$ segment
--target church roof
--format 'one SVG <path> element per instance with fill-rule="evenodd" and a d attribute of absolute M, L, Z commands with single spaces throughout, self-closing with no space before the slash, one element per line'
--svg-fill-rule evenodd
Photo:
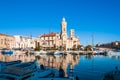
<path fill-rule="evenodd" d="M 52 32 L 48 34 L 43 34 L 42 37 L 52 37 L 56 35 L 57 34 Z"/>

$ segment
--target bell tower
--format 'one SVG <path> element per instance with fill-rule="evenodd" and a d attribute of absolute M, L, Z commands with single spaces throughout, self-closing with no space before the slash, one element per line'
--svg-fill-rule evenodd
<path fill-rule="evenodd" d="M 67 28 L 67 23 L 64 17 L 62 18 L 61 27 L 61 38 L 64 40 L 68 39 L 67 38 L 67 33 L 66 26 Z"/>

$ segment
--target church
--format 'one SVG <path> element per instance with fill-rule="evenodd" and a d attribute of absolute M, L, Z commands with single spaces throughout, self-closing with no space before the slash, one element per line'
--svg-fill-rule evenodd
<path fill-rule="evenodd" d="M 74 29 L 71 29 L 70 32 L 70 36 L 67 35 L 67 23 L 64 17 L 63 16 L 61 23 L 61 33 L 56 33 L 52 32 L 48 34 L 43 34 L 39 35 L 39 44 L 42 48 L 47 49 L 57 48 L 58 49 L 62 48 L 64 50 L 69 50 L 73 48 L 74 47 L 78 48 L 77 47 L 79 44 L 80 46 L 79 38 L 74 35 L 75 32 Z"/>

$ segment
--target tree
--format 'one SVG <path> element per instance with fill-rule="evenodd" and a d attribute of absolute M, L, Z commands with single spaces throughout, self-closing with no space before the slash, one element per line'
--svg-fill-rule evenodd
<path fill-rule="evenodd" d="M 78 50 L 84 46 L 82 45 L 77 45 L 77 48 Z"/>
<path fill-rule="evenodd" d="M 91 45 L 87 45 L 85 48 L 86 51 L 92 51 L 93 50 L 93 46 Z"/>

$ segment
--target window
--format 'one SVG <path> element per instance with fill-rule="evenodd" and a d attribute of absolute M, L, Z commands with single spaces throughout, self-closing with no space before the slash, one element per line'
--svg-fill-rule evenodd
<path fill-rule="evenodd" d="M 3 44 L 3 39 L 1 39 L 1 44 Z"/>

